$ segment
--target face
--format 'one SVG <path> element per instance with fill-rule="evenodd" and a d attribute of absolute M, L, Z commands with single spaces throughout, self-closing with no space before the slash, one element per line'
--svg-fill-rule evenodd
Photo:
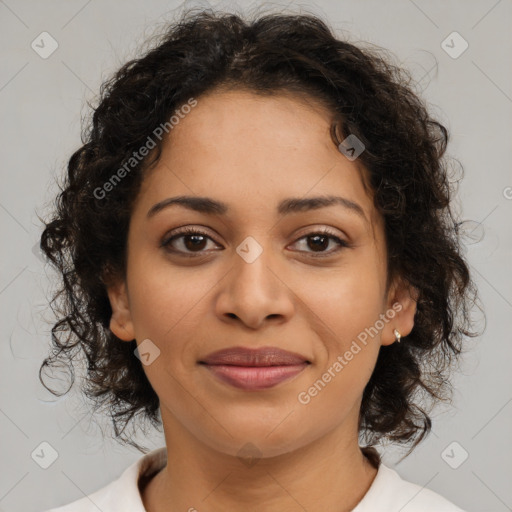
<path fill-rule="evenodd" d="M 386 290 L 386 250 L 383 222 L 364 187 L 357 161 L 349 161 L 329 138 L 330 114 L 315 102 L 288 95 L 262 97 L 241 90 L 212 93 L 198 98 L 198 104 L 174 127 L 164 144 L 159 164 L 147 173 L 134 207 L 129 229 L 126 280 L 108 288 L 113 313 L 110 328 L 121 340 L 136 340 L 147 360 L 142 367 L 159 398 L 165 431 L 183 434 L 223 453 L 235 455 L 248 441 L 257 447 L 262 458 L 297 450 L 335 430 L 343 433 L 348 442 L 357 442 L 357 424 L 362 393 L 372 373 L 381 346 L 395 342 L 394 328 L 404 336 L 412 330 L 415 305 L 406 288 L 394 283 Z M 293 369 L 286 378 L 265 388 L 265 378 L 250 381 L 263 386 L 243 387 L 227 382 L 210 366 L 202 364 L 212 352 L 236 347 L 252 348 L 272 347 L 298 354 L 304 363 Z M 167 199 L 181 196 L 206 197 L 223 205 L 204 211 L 182 204 L 164 204 Z M 341 199 L 327 206 L 305 200 L 333 195 Z"/>

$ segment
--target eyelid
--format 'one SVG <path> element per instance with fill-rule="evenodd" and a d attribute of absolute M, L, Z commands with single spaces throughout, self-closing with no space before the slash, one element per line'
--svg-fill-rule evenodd
<path fill-rule="evenodd" d="M 335 232 L 334 229 L 328 226 L 315 224 L 317 225 L 309 225 L 304 227 L 292 236 L 299 238 L 309 235 L 320 233 L 339 238 L 347 237 L 347 235 L 339 230 Z M 197 227 L 194 225 L 187 225 L 176 228 L 167 234 L 170 236 L 164 236 L 164 241 L 181 234 L 201 234 L 210 238 L 217 243 L 215 239 L 215 235 L 210 234 L 207 227 Z"/>
<path fill-rule="evenodd" d="M 340 230 L 327 225 L 317 224 L 312 224 L 314 225 L 309 225 L 302 228 L 296 233 L 292 236 L 296 237 L 301 238 L 305 236 L 318 233 L 322 233 L 328 235 L 339 238 L 348 238 L 344 232 Z"/>

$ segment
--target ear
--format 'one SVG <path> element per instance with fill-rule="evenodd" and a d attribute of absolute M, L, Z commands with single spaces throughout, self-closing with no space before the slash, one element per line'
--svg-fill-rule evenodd
<path fill-rule="evenodd" d="M 419 292 L 415 287 L 407 283 L 402 278 L 397 278 L 392 284 L 388 292 L 386 317 L 389 319 L 382 332 L 381 339 L 381 345 L 385 346 L 390 345 L 396 341 L 396 337 L 394 331 L 396 329 L 400 333 L 401 337 L 406 337 L 412 330 L 414 326 L 414 320 Z"/>
<path fill-rule="evenodd" d="M 119 338 L 124 341 L 131 341 L 135 339 L 135 335 L 131 315 L 126 285 L 124 280 L 111 285 L 107 287 L 107 291 L 112 310 L 112 314 L 110 322 L 110 330 Z"/>

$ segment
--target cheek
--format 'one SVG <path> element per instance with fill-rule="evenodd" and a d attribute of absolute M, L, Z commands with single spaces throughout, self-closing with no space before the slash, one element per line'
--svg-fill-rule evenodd
<path fill-rule="evenodd" d="M 375 366 L 380 347 L 380 331 L 375 331 L 374 327 L 382 310 L 382 298 L 376 283 L 377 275 L 368 275 L 364 278 L 359 278 L 356 274 L 340 277 L 331 281 L 328 292 L 318 290 L 310 298 L 314 313 L 307 320 L 309 328 L 313 328 L 316 334 L 315 353 L 319 356 L 309 382 L 302 388 L 297 400 L 299 407 L 307 411 L 308 417 L 323 418 L 331 425 L 343 421 L 354 407 L 358 407 L 360 398 Z"/>
<path fill-rule="evenodd" d="M 151 271 L 145 270 L 137 279 L 134 274 L 133 284 L 131 288 L 132 298 L 130 305 L 136 340 L 140 343 L 148 338 L 159 350 L 153 349 L 158 355 L 151 364 L 145 365 L 143 368 L 153 388 L 160 397 L 166 397 L 173 401 L 180 401 L 181 386 L 177 383 L 184 381 L 188 378 L 187 374 L 195 361 L 201 339 L 198 335 L 204 314 L 203 309 L 207 302 L 207 296 L 212 286 L 203 279 L 193 279 L 190 273 L 165 270 L 154 267 Z"/>
<path fill-rule="evenodd" d="M 197 328 L 198 314 L 205 303 L 208 294 L 215 285 L 215 281 L 209 271 L 199 269 L 174 267 L 163 257 L 153 257 L 151 261 L 141 258 L 133 258 L 129 273 L 130 307 L 137 339 L 144 337 L 154 338 L 165 345 L 170 339 L 181 340 L 181 336 L 176 336 L 176 332 L 185 329 L 189 325 L 193 328 Z"/>
<path fill-rule="evenodd" d="M 379 317 L 384 305 L 384 290 L 382 284 L 383 276 L 378 273 L 376 268 L 373 272 L 370 266 L 363 266 L 359 269 L 356 265 L 331 273 L 323 285 L 315 286 L 312 293 L 308 293 L 307 303 L 318 316 L 331 330 L 331 337 L 335 334 L 341 349 L 361 332 L 373 325 Z"/>

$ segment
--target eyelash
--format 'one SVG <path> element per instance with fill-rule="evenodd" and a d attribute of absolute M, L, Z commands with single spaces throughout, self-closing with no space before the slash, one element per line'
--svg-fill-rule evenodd
<path fill-rule="evenodd" d="M 196 228 L 186 227 L 169 237 L 164 238 L 160 245 L 170 252 L 181 255 L 185 257 L 197 257 L 203 255 L 206 251 L 202 251 L 185 253 L 181 251 L 170 248 L 171 243 L 175 240 L 188 235 L 198 235 L 203 236 L 215 242 L 208 234 Z M 323 228 L 318 230 L 308 233 L 300 237 L 297 241 L 311 237 L 320 235 L 321 236 L 325 236 L 332 240 L 336 241 L 339 245 L 338 249 L 329 252 L 319 253 L 310 252 L 310 254 L 315 258 L 319 258 L 331 256 L 345 248 L 349 248 L 350 244 L 344 240 L 343 240 L 325 228 Z"/>

